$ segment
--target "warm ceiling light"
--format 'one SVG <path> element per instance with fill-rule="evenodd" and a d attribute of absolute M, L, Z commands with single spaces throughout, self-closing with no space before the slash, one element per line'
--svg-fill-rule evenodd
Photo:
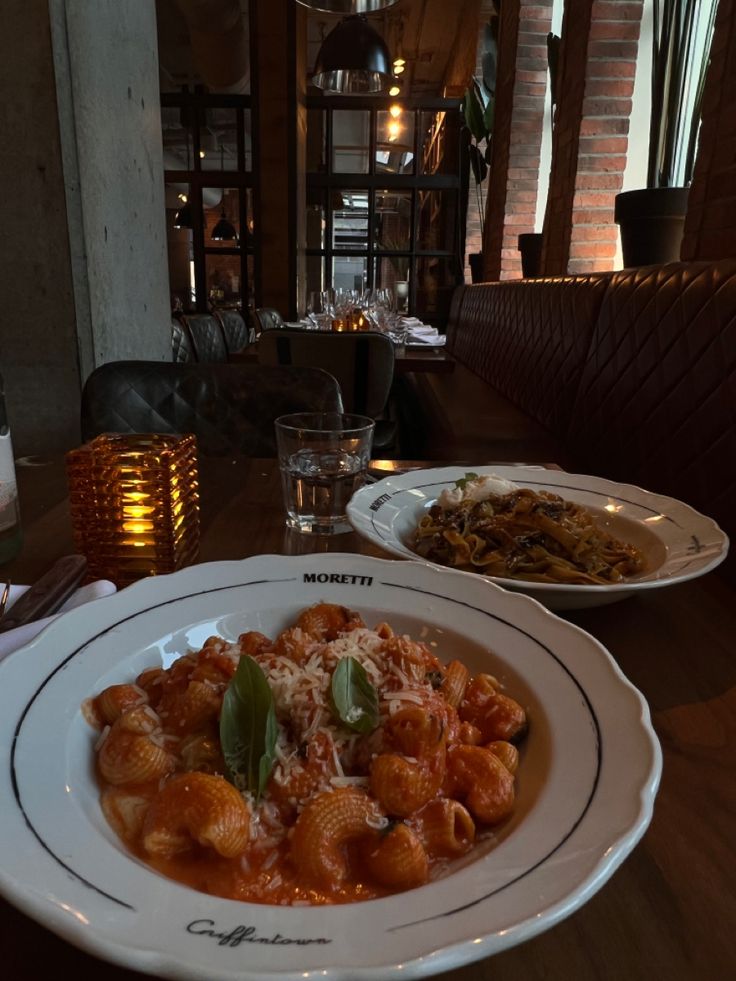
<path fill-rule="evenodd" d="M 223 205 L 220 218 L 212 230 L 211 238 L 215 241 L 230 241 L 237 240 L 237 231 L 234 225 L 227 219 L 225 210 Z"/>
<path fill-rule="evenodd" d="M 400 94 L 401 90 L 400 86 L 394 84 L 389 90 L 389 95 L 394 97 Z"/>
<path fill-rule="evenodd" d="M 399 75 L 403 73 L 405 69 L 405 64 L 395 64 L 393 69 L 394 75 Z"/>
<path fill-rule="evenodd" d="M 313 10 L 328 13 L 357 14 L 370 13 L 384 9 L 395 4 L 398 0 L 296 0 L 300 4 Z"/>
<path fill-rule="evenodd" d="M 176 212 L 173 223 L 173 227 L 177 229 L 187 228 L 191 229 L 193 226 L 191 205 L 188 201 Z"/>
<path fill-rule="evenodd" d="M 404 58 L 395 58 L 393 63 L 395 68 L 396 67 L 400 67 L 405 66 L 406 62 Z"/>
<path fill-rule="evenodd" d="M 325 38 L 318 54 L 312 79 L 313 84 L 329 92 L 345 94 L 359 94 L 376 93 L 384 90 L 391 80 L 391 58 L 387 47 L 381 36 L 369 25 L 363 16 L 351 16 L 342 20 Z"/>
<path fill-rule="evenodd" d="M 390 140 L 395 140 L 399 135 L 401 131 L 401 127 L 398 121 L 390 121 L 387 128 Z"/>
<path fill-rule="evenodd" d="M 206 154 L 206 153 L 204 150 L 200 150 L 199 153 L 200 158 L 205 158 Z"/>
<path fill-rule="evenodd" d="M 390 105 L 389 111 L 390 115 L 395 119 L 401 115 L 402 111 L 402 107 L 398 104 Z"/>
<path fill-rule="evenodd" d="M 186 203 L 188 199 L 186 194 L 182 193 L 178 193 L 178 198 L 182 203 Z"/>

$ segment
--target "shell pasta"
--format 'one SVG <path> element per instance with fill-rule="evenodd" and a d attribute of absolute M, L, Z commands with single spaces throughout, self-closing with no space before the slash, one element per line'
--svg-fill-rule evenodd
<path fill-rule="evenodd" d="M 95 748 L 102 809 L 111 826 L 132 852 L 161 873 L 210 894 L 252 902 L 285 905 L 342 903 L 374 898 L 425 884 L 445 872 L 452 860 L 468 852 L 513 812 L 520 743 L 527 729 L 526 711 L 489 674 L 472 675 L 458 659 L 440 660 L 428 645 L 395 633 L 387 623 L 368 628 L 359 615 L 336 604 L 322 603 L 303 611 L 294 623 L 273 639 L 251 630 L 232 643 L 211 636 L 200 650 L 183 654 L 167 669 L 151 668 L 126 684 L 109 687 L 84 704 L 86 719 L 101 731 Z M 240 770 L 233 762 L 227 717 L 234 699 L 242 701 L 262 683 L 263 688 L 246 707 L 246 735 L 234 742 L 245 763 Z M 264 717 L 263 740 L 247 743 Z M 250 672 L 252 688 L 238 688 L 243 670 Z"/>

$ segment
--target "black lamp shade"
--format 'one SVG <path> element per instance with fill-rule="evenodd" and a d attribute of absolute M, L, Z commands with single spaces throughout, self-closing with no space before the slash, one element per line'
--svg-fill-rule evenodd
<path fill-rule="evenodd" d="M 187 201 L 176 213 L 174 218 L 173 227 L 178 229 L 185 228 L 191 229 L 193 226 L 191 204 Z"/>
<path fill-rule="evenodd" d="M 228 241 L 237 240 L 237 231 L 233 224 L 227 219 L 223 210 L 220 218 L 212 230 L 211 239 L 217 241 Z"/>
<path fill-rule="evenodd" d="M 302 5 L 316 11 L 330 13 L 351 14 L 372 13 L 394 5 L 398 0 L 296 0 Z"/>
<path fill-rule="evenodd" d="M 341 21 L 325 38 L 318 55 L 312 80 L 313 84 L 327 91 L 345 94 L 362 94 L 379 92 L 385 89 L 392 80 L 392 66 L 390 53 L 383 39 L 367 22 L 363 16 L 350 16 Z"/>

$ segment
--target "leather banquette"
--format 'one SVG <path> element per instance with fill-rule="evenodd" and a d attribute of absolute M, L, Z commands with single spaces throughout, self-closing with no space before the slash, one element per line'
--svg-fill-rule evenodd
<path fill-rule="evenodd" d="M 459 362 L 451 375 L 413 376 L 414 395 L 430 424 L 424 450 L 429 457 L 481 460 L 557 461 L 566 468 L 635 484 L 679 498 L 714 518 L 731 537 L 736 536 L 736 258 L 717 262 L 677 263 L 595 275 L 484 284 L 459 288 L 453 300 L 446 347 Z"/>

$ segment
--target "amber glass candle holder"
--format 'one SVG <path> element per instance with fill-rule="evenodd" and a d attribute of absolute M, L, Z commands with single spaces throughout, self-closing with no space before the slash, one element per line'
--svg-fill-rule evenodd
<path fill-rule="evenodd" d="M 65 455 L 74 545 L 88 559 L 88 573 L 91 578 L 110 579 L 120 587 L 147 576 L 172 572 L 193 562 L 197 557 L 199 545 L 199 501 L 196 438 L 192 435 L 136 434 L 104 434 Z"/>

